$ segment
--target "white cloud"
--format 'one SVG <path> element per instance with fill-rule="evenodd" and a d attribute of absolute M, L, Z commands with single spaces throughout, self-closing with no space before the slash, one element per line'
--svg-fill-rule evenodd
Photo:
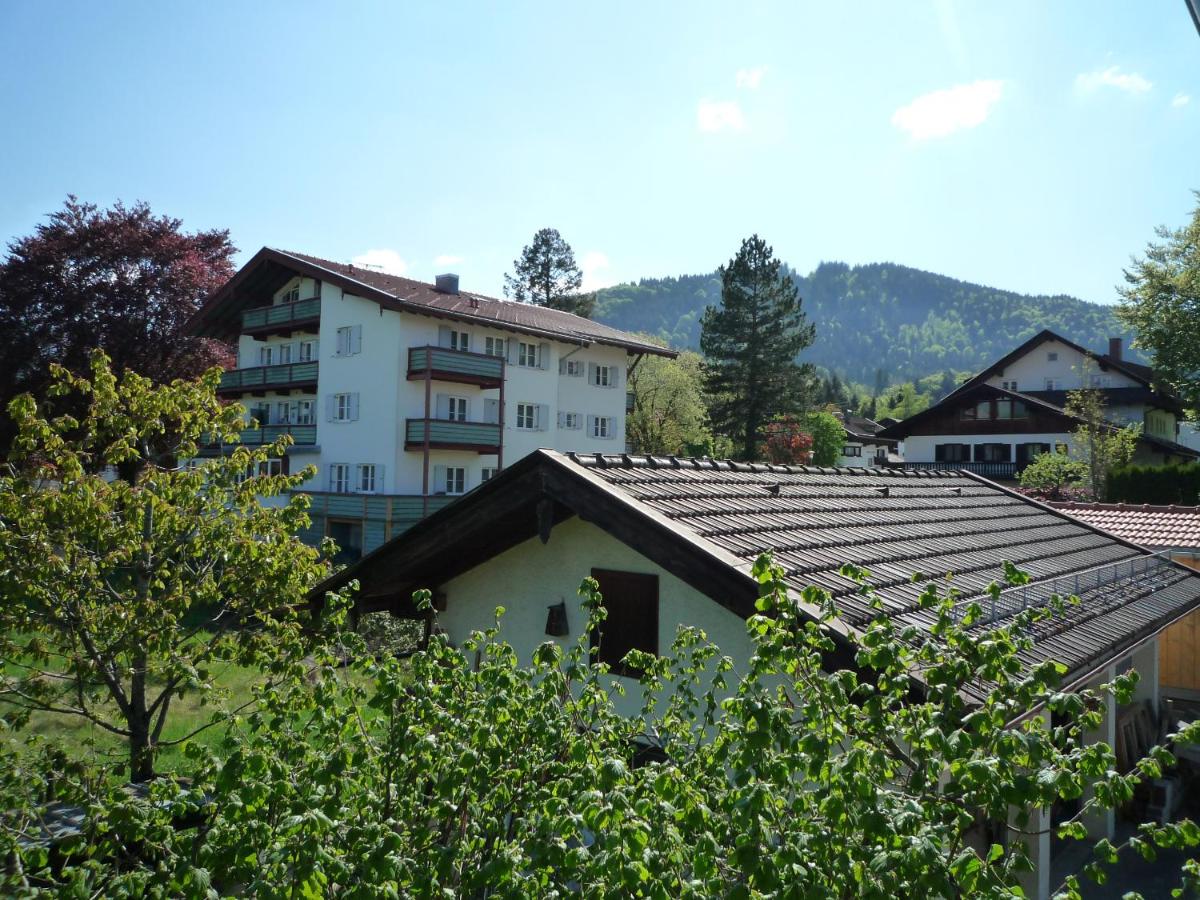
<path fill-rule="evenodd" d="M 1106 69 L 1077 75 L 1075 81 L 1076 88 L 1084 92 L 1091 93 L 1102 87 L 1113 87 L 1129 93 L 1136 94 L 1148 92 L 1153 86 L 1151 82 L 1138 72 L 1122 73 L 1119 66 L 1112 66 Z"/>
<path fill-rule="evenodd" d="M 397 251 L 390 249 L 371 249 L 352 258 L 351 262 L 356 265 L 377 270 L 394 275 L 402 275 L 407 271 L 408 265 L 400 256 Z"/>
<path fill-rule="evenodd" d="M 598 251 L 589 251 L 583 255 L 579 263 L 583 276 L 581 290 L 585 292 L 593 291 L 609 286 L 614 282 L 604 272 L 610 268 L 610 261 L 605 253 Z"/>
<path fill-rule="evenodd" d="M 766 66 L 758 66 L 748 69 L 740 69 L 736 74 L 735 82 L 737 88 L 754 89 L 758 88 L 766 71 Z"/>
<path fill-rule="evenodd" d="M 448 254 L 438 255 L 434 260 L 434 266 L 447 266 L 460 264 L 464 262 L 464 258 L 460 256 Z"/>
<path fill-rule="evenodd" d="M 897 109 L 891 119 L 893 125 L 908 133 L 915 141 L 945 137 L 957 131 L 978 126 L 986 120 L 993 105 L 1002 98 L 1004 82 L 1000 80 L 981 80 L 933 92 L 918 97 L 908 104 Z"/>
<path fill-rule="evenodd" d="M 697 126 L 701 131 L 711 133 L 727 130 L 740 131 L 746 126 L 741 108 L 736 101 L 721 101 L 702 99 L 699 103 L 697 109 Z"/>
<path fill-rule="evenodd" d="M 1190 95 L 1180 92 L 1175 95 L 1171 101 L 1171 107 L 1182 107 L 1187 105 L 1190 101 Z"/>

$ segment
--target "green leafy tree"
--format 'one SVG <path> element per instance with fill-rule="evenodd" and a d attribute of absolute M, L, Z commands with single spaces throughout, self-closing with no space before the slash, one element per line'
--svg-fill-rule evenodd
<path fill-rule="evenodd" d="M 515 300 L 569 312 L 585 317 L 591 317 L 595 302 L 594 295 L 581 293 L 583 277 L 571 247 L 555 228 L 543 228 L 537 232 L 513 264 L 513 272 L 504 276 L 504 295 Z"/>
<path fill-rule="evenodd" d="M 188 691 L 213 692 L 215 663 L 250 662 L 271 651 L 281 631 L 299 628 L 295 602 L 323 570 L 316 552 L 295 537 L 307 523 L 307 499 L 298 495 L 282 505 L 261 506 L 259 497 L 279 497 L 312 475 L 312 468 L 288 476 L 259 473 L 282 455 L 289 439 L 190 465 L 176 462 L 195 458 L 202 441 L 237 442 L 244 409 L 222 403 L 215 394 L 220 370 L 211 370 L 198 381 L 159 386 L 131 371 L 117 378 L 103 353 L 93 354 L 90 380 L 54 366 L 51 399 L 85 411 L 81 418 L 44 415 L 29 394 L 14 399 L 9 410 L 19 429 L 10 462 L 0 472 L 0 695 L 7 721 L 20 723 L 36 710 L 79 717 L 128 741 L 130 779 L 141 782 L 153 775 L 156 752 L 191 736 L 163 739 L 173 699 Z M 113 478 L 92 472 L 107 466 L 124 468 L 129 478 Z"/>
<path fill-rule="evenodd" d="M 825 466 L 836 465 L 842 454 L 846 438 L 846 434 L 843 424 L 831 412 L 816 412 L 803 416 L 802 427 L 812 438 L 811 460 L 814 465 Z"/>
<path fill-rule="evenodd" d="M 629 375 L 628 384 L 633 396 L 633 408 L 626 417 L 626 432 L 635 452 L 655 454 L 682 454 L 692 447 L 710 444 L 712 436 L 707 427 L 701 358 L 694 352 L 684 351 L 675 359 L 646 355 Z"/>
<path fill-rule="evenodd" d="M 755 235 L 743 241 L 737 256 L 719 270 L 722 285 L 720 305 L 705 308 L 700 343 L 704 356 L 706 388 L 710 398 L 710 417 L 714 430 L 732 437 L 742 459 L 753 459 L 761 442 L 763 426 L 776 416 L 804 411 L 812 391 L 813 366 L 799 363 L 796 357 L 814 341 L 814 327 L 807 324 L 796 285 L 765 241 Z"/>
<path fill-rule="evenodd" d="M 1108 474 L 1111 470 L 1125 466 L 1133 459 L 1142 429 L 1140 423 L 1118 427 L 1105 418 L 1106 407 L 1103 392 L 1097 389 L 1085 388 L 1069 392 L 1065 406 L 1066 412 L 1080 420 L 1080 424 L 1072 433 L 1072 453 L 1087 468 L 1086 484 L 1092 497 L 1101 501 L 1106 499 Z M 1083 383 L 1088 384 L 1090 365 L 1084 365 Z"/>
<path fill-rule="evenodd" d="M 580 590 L 589 619 L 572 644 L 543 643 L 524 660 L 502 639 L 503 618 L 454 647 L 438 634 L 407 661 L 354 652 L 353 677 L 344 677 L 338 656 L 323 650 L 278 664 L 292 676 L 261 692 L 259 711 L 229 733 L 219 756 L 197 745 L 193 784 L 158 781 L 150 805 L 105 791 L 80 775 L 63 779 L 55 759 L 18 760 L 0 772 L 0 810 L 29 822 L 39 798 L 54 789 L 93 810 L 82 852 L 50 855 L 0 828 L 5 893 L 24 894 L 30 881 L 77 896 L 322 896 L 350 886 L 356 896 L 620 896 L 666 898 L 806 896 L 810 897 L 1027 897 L 1031 847 L 1039 843 L 1040 809 L 1075 800 L 1078 812 L 1053 826 L 1059 840 L 1096 845 L 1086 872 L 1098 879 L 1125 853 L 1197 846 L 1200 831 L 1193 822 L 1143 824 L 1123 846 L 1088 840 L 1084 821 L 1122 804 L 1175 764 L 1168 746 L 1160 743 L 1128 773 L 1119 773 L 1113 748 L 1091 740 L 1112 697 L 1128 703 L 1137 677 L 1123 673 L 1097 690 L 1063 691 L 1059 664 L 1025 665 L 1020 657 L 1070 604 L 1060 599 L 989 626 L 979 621 L 984 609 L 929 581 L 916 602 L 930 627 L 901 626 L 883 614 L 863 628 L 852 664 L 829 673 L 835 604 L 821 588 L 788 589 L 782 568 L 761 557 L 753 566 L 763 594 L 746 625 L 753 653 L 735 664 L 695 628 L 681 627 L 664 656 L 627 656 L 645 673 L 634 689 L 641 715 L 618 715 L 608 666 L 590 662 L 591 633 L 605 615 L 596 582 L 587 578 Z M 171 828 L 175 818 L 205 813 L 204 830 Z M 842 569 L 875 604 L 863 569 Z M 1200 725 L 1190 724 L 1171 737 L 1182 743 L 1200 739 Z M 1008 566 L 1006 580 L 989 588 L 991 596 L 1026 577 Z M 1061 883 L 1061 897 L 1080 897 L 1079 878 Z M 1181 883 L 1196 887 L 1196 864 L 1189 861 Z M 339 605 L 326 620 L 336 629 L 346 616 Z M 1015 724 L 1012 718 L 1040 706 L 1046 712 Z M 287 641 L 288 654 L 310 653 Z M 427 591 L 417 599 L 432 614 Z"/>
<path fill-rule="evenodd" d="M 1125 324 L 1136 331 L 1135 346 L 1148 349 L 1152 357 L 1155 373 L 1177 392 L 1195 415 L 1200 413 L 1200 192 L 1196 192 L 1197 204 L 1189 223 L 1175 231 L 1161 226 L 1156 232 L 1162 243 L 1149 242 L 1144 258 L 1134 260 L 1132 266 L 1124 274 L 1126 285 L 1119 290 L 1123 301 L 1117 313 Z"/>
<path fill-rule="evenodd" d="M 1050 500 L 1064 500 L 1072 488 L 1076 488 L 1088 481 L 1090 473 L 1088 465 L 1083 460 L 1071 458 L 1067 453 L 1052 452 L 1038 454 L 1022 471 L 1019 477 L 1021 487 Z"/>

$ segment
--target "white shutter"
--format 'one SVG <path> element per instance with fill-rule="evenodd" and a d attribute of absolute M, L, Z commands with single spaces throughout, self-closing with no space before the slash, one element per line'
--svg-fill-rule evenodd
<path fill-rule="evenodd" d="M 548 368 L 550 359 L 550 345 L 547 343 L 543 343 L 538 346 L 538 367 L 544 370 Z"/>
<path fill-rule="evenodd" d="M 610 368 L 610 387 L 615 388 L 620 387 L 621 380 L 622 366 L 618 365 L 612 365 Z"/>
<path fill-rule="evenodd" d="M 592 439 L 595 435 L 595 426 L 596 416 L 590 414 L 586 417 L 587 433 L 587 437 Z"/>
<path fill-rule="evenodd" d="M 326 421 L 331 422 L 335 421 L 336 403 L 336 395 L 331 394 L 326 397 Z"/>
<path fill-rule="evenodd" d="M 433 494 L 441 494 L 446 492 L 447 474 L 447 467 L 444 465 L 435 465 L 433 468 L 433 481 L 430 492 Z"/>
<path fill-rule="evenodd" d="M 587 379 L 589 385 L 595 385 L 597 382 L 597 374 L 598 364 L 590 361 L 587 365 Z"/>
<path fill-rule="evenodd" d="M 511 365 L 516 365 L 518 361 L 518 354 L 520 341 L 516 339 L 506 339 L 507 362 Z"/>
<path fill-rule="evenodd" d="M 566 413 L 559 411 L 557 415 L 557 425 L 560 429 L 565 427 L 565 419 Z"/>
<path fill-rule="evenodd" d="M 448 326 L 442 325 L 438 325 L 438 346 L 445 348 L 449 348 L 451 345 L 451 330 Z"/>
<path fill-rule="evenodd" d="M 549 424 L 549 408 L 548 404 L 538 404 L 536 408 L 536 426 L 537 430 L 542 431 L 548 430 Z"/>
<path fill-rule="evenodd" d="M 329 479 L 328 490 L 333 493 L 337 488 L 336 477 L 337 468 L 339 464 L 330 464 L 329 469 Z"/>
<path fill-rule="evenodd" d="M 351 330 L 351 341 L 350 354 L 357 354 L 361 352 L 362 336 L 362 325 L 354 325 Z"/>
<path fill-rule="evenodd" d="M 490 399 L 484 398 L 484 422 L 491 424 L 499 424 L 499 403 L 498 399 Z"/>
<path fill-rule="evenodd" d="M 565 375 L 567 370 L 567 366 L 568 360 L 565 358 L 560 358 L 559 365 L 559 371 L 560 375 Z"/>
<path fill-rule="evenodd" d="M 435 418 L 444 420 L 449 418 L 449 395 L 438 393 L 435 399 Z"/>
<path fill-rule="evenodd" d="M 473 421 L 471 411 L 471 398 L 465 398 L 465 410 L 464 421 Z"/>
<path fill-rule="evenodd" d="M 385 468 L 383 465 L 376 465 L 375 470 L 375 481 L 374 488 L 375 492 L 381 494 L 386 493 L 384 480 Z"/>
<path fill-rule="evenodd" d="M 337 344 L 335 355 L 340 357 L 348 354 L 349 342 L 349 331 L 343 328 L 339 328 L 336 333 Z"/>
<path fill-rule="evenodd" d="M 355 392 L 349 395 L 350 417 L 349 415 L 350 421 L 357 421 L 359 416 L 359 394 Z"/>

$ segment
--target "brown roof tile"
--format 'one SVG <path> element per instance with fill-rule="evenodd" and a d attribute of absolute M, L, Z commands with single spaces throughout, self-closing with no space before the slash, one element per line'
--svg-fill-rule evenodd
<path fill-rule="evenodd" d="M 1200 507 L 1113 504 L 1069 502 L 1057 503 L 1051 505 L 1093 526 L 1138 544 L 1153 548 L 1200 549 Z"/>

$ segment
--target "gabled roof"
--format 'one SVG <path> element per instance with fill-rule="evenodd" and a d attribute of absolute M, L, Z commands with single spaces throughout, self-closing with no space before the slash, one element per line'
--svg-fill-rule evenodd
<path fill-rule="evenodd" d="M 1133 505 L 1120 503 L 1052 502 L 1051 506 L 1085 522 L 1143 546 L 1160 549 L 1200 550 L 1200 507 L 1191 506 Z"/>
<path fill-rule="evenodd" d="M 838 574 L 844 563 L 866 566 L 885 612 L 901 624 L 929 627 L 933 616 L 918 607 L 924 580 L 944 580 L 968 598 L 982 597 L 1008 560 L 1045 587 L 1059 577 L 1080 574 L 1081 604 L 1037 630 L 1035 647 L 1023 657 L 1026 664 L 1055 658 L 1080 678 L 1200 604 L 1200 578 L 1182 567 L 1148 557 L 1144 549 L 970 473 L 764 465 L 675 458 L 570 454 L 539 450 L 314 589 L 313 600 L 357 577 L 364 601 L 403 607 L 416 587 L 434 587 L 537 534 L 552 541 L 552 524 L 579 514 L 738 615 L 751 615 L 759 587 L 749 572 L 759 553 L 773 551 L 796 595 L 809 584 L 830 590 L 842 612 L 834 636 L 848 646 L 876 613 L 854 582 Z M 1123 567 L 1130 562 L 1139 568 L 1135 578 Z M 1116 573 L 1101 585 L 1097 573 Z"/>
<path fill-rule="evenodd" d="M 895 444 L 896 440 L 881 436 L 883 426 L 869 418 L 850 413 L 838 413 L 837 416 L 842 423 L 848 439 L 862 443 Z"/>
<path fill-rule="evenodd" d="M 949 399 L 968 389 L 986 381 L 990 377 L 1003 370 L 1014 361 L 1047 341 L 1059 342 L 1092 359 L 1103 369 L 1113 369 L 1122 373 L 1148 387 L 1153 388 L 1153 370 L 1149 367 L 1124 360 L 1118 360 L 1106 354 L 1096 353 L 1045 328 L 1012 351 L 1001 358 L 961 385 L 943 399 Z M 1170 395 L 1163 395 L 1165 399 Z"/>
<path fill-rule="evenodd" d="M 265 295 L 272 293 L 297 274 L 334 284 L 347 293 L 377 302 L 384 308 L 508 329 L 544 338 L 585 345 L 598 344 L 620 347 L 632 353 L 649 353 L 673 358 L 677 353 L 610 326 L 558 310 L 466 292 L 452 294 L 437 291 L 431 284 L 305 254 L 264 247 L 204 304 L 188 324 L 188 330 L 203 336 L 226 337 L 240 332 L 240 314 L 244 309 L 263 304 Z"/>
<path fill-rule="evenodd" d="M 1074 428 L 1081 424 L 1081 420 L 1046 398 L 1053 392 L 1024 392 L 1014 391 L 983 382 L 979 382 L 969 387 L 965 386 L 934 405 L 902 421 L 882 429 L 878 437 L 902 440 L 911 435 L 913 427 L 930 418 L 944 413 L 947 407 L 959 408 L 984 398 L 1001 397 L 1019 401 L 1048 415 L 1062 417 L 1065 428 Z M 1200 458 L 1200 451 L 1162 437 L 1143 432 L 1138 440 L 1163 452 L 1183 457 Z M 1114 430 L 1118 425 L 1109 423 Z"/>

